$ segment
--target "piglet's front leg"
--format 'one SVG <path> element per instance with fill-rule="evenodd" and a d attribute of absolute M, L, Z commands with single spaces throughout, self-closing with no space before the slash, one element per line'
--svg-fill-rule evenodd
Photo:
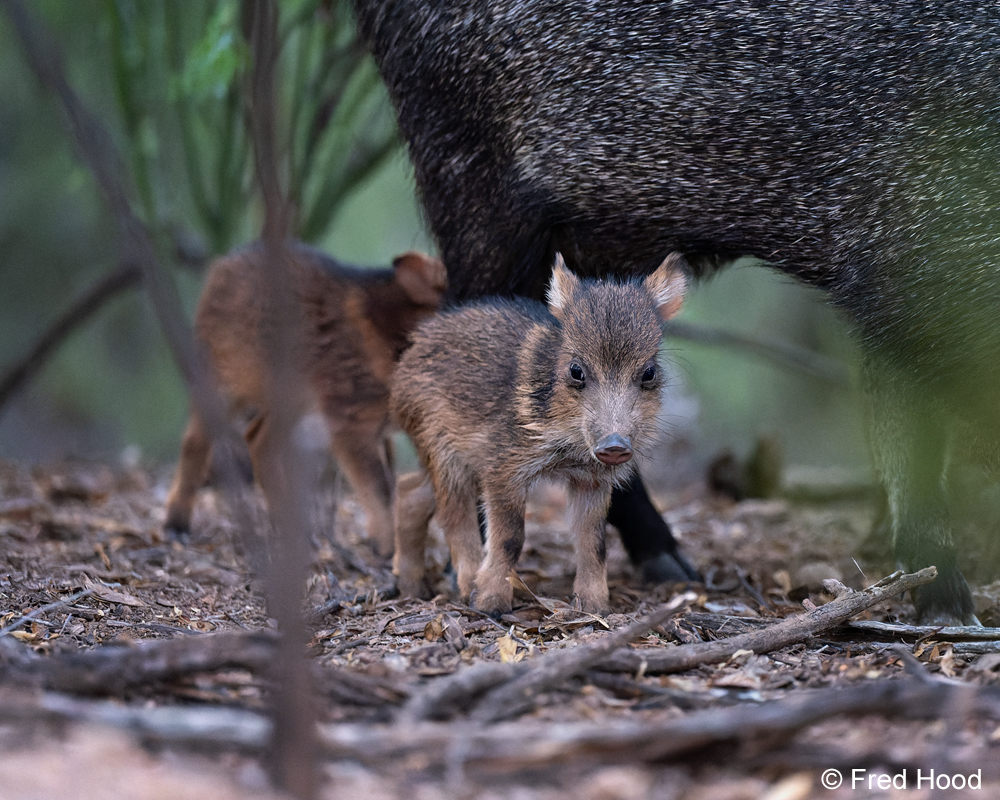
<path fill-rule="evenodd" d="M 524 516 L 525 512 L 525 496 L 523 492 L 513 496 L 509 493 L 494 492 L 484 486 L 483 497 L 486 510 L 487 528 L 486 557 L 476 576 L 475 607 L 496 618 L 512 609 L 513 589 L 507 577 L 516 564 L 525 540 Z"/>
<path fill-rule="evenodd" d="M 577 569 L 574 585 L 574 592 L 583 610 L 590 613 L 605 614 L 611 609 L 607 581 L 605 527 L 605 520 L 611 493 L 610 488 L 599 484 L 570 481 L 570 531 L 575 537 L 577 561 Z"/>

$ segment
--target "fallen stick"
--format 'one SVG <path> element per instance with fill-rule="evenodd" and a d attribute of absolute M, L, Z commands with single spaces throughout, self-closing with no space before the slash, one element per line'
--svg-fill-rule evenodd
<path fill-rule="evenodd" d="M 110 645 L 86 651 L 42 657 L 20 645 L 9 655 L 0 649 L 0 680 L 36 686 L 48 691 L 82 695 L 114 695 L 126 688 L 143 687 L 176 680 L 197 673 L 208 673 L 226 669 L 244 669 L 262 677 L 268 672 L 280 644 L 280 638 L 271 632 L 260 631 L 247 633 L 227 632 L 169 639 L 140 641 L 127 646 Z M 373 707 L 401 704 L 407 697 L 406 689 L 390 680 L 375 678 L 343 669 L 325 667 L 315 670 L 316 679 L 327 698 L 340 704 Z"/>
<path fill-rule="evenodd" d="M 530 662 L 507 663 L 483 662 L 462 670 L 446 678 L 439 679 L 412 697 L 408 704 L 402 709 L 398 719 L 399 724 L 407 724 L 430 719 L 447 719 L 472 705 L 477 697 L 527 671 L 530 666 Z"/>
<path fill-rule="evenodd" d="M 594 643 L 558 651 L 540 658 L 524 673 L 487 693 L 471 716 L 477 722 L 494 722 L 516 716 L 531 707 L 538 694 L 587 671 L 615 651 L 634 641 L 675 615 L 686 605 L 697 599 L 693 592 L 675 596 L 668 604 L 641 620 L 617 630 Z"/>
<path fill-rule="evenodd" d="M 277 646 L 277 637 L 269 633 L 240 634 L 226 633 L 143 641 L 124 646 L 112 645 L 84 651 L 32 658 L 28 669 L 0 671 L 5 679 L 20 678 L 48 690 L 87 695 L 114 694 L 125 688 L 148 685 L 171 680 L 190 674 L 230 668 L 242 668 L 257 672 L 266 669 L 273 659 Z"/>
<path fill-rule="evenodd" d="M 448 766 L 458 752 L 463 766 L 493 773 L 546 767 L 556 763 L 655 763 L 682 758 L 718 745 L 754 741 L 754 759 L 761 751 L 775 748 L 798 730 L 835 716 L 846 715 L 854 717 L 873 715 L 914 719 L 937 719 L 961 702 L 981 717 L 1000 719 L 1000 688 L 908 679 L 899 681 L 881 681 L 845 688 L 795 692 L 796 696 L 759 705 L 747 705 L 694 712 L 685 716 L 640 723 L 603 722 L 567 723 L 510 722 L 484 728 L 468 723 L 425 723 L 378 728 L 358 725 L 322 725 L 320 738 L 330 758 L 355 760 L 375 769 L 413 763 L 432 769 Z M 729 762 L 735 757 L 727 747 L 724 755 Z"/>
<path fill-rule="evenodd" d="M 787 739 L 799 730 L 837 716 L 918 719 L 939 719 L 955 707 L 972 708 L 977 719 L 1000 720 L 1000 687 L 910 678 L 868 682 L 850 687 L 793 692 L 793 696 L 763 704 L 711 709 L 649 722 L 615 722 L 541 723 L 535 720 L 486 726 L 465 722 L 382 725 L 320 724 L 318 740 L 326 760 L 351 760 L 383 772 L 412 769 L 414 764 L 425 770 L 453 767 L 460 752 L 459 767 L 496 774 L 576 762 L 587 764 L 659 763 L 680 759 L 724 745 L 754 742 L 752 757 L 756 762 L 765 751 L 780 751 Z M 0 722 L 30 724 L 68 720 L 107 725 L 126 730 L 151 743 L 260 752 L 266 747 L 272 728 L 268 718 L 256 712 L 214 707 L 124 707 L 117 702 L 84 700 L 47 693 L 36 699 L 24 694 L 15 702 L 0 704 Z M 728 764 L 741 757 L 728 746 L 722 753 Z"/>
<path fill-rule="evenodd" d="M 958 655 L 982 655 L 996 653 L 1000 652 L 1000 642 L 956 642 L 951 645 L 953 652 Z"/>
<path fill-rule="evenodd" d="M 849 622 L 847 628 L 854 631 L 888 637 L 900 637 L 918 639 L 928 638 L 937 641 L 973 642 L 1000 642 L 1000 628 L 975 626 L 944 626 L 910 625 L 864 620 Z"/>
<path fill-rule="evenodd" d="M 968 652 L 995 652 L 1000 643 L 1000 628 L 975 626 L 931 626 L 881 622 L 870 620 L 856 620 L 830 629 L 829 634 L 832 638 L 868 642 L 881 642 L 929 640 L 937 642 L 953 642 L 959 647 L 969 646 Z M 710 631 L 716 635 L 754 632 L 781 623 L 780 619 L 737 617 L 700 612 L 690 612 L 678 620 L 699 629 Z"/>
<path fill-rule="evenodd" d="M 616 672 L 636 672 L 641 669 L 647 674 L 662 674 L 680 672 L 697 666 L 722 662 L 741 650 L 762 654 L 800 642 L 820 632 L 842 624 L 855 615 L 889 598 L 930 582 L 938 575 L 935 567 L 929 567 L 912 574 L 897 572 L 861 591 L 848 593 L 820 607 L 759 630 L 716 641 L 676 646 L 671 648 L 617 651 L 596 666 L 602 670 Z"/>
<path fill-rule="evenodd" d="M 514 681 L 514 694 L 522 693 L 525 698 L 570 677 L 585 672 L 615 650 L 634 640 L 679 611 L 683 604 L 695 598 L 692 594 L 684 594 L 675 598 L 666 606 L 645 619 L 611 634 L 596 643 L 542 656 L 534 660 L 511 663 L 483 662 L 462 670 L 449 677 L 434 682 L 411 698 L 399 715 L 400 721 L 412 722 L 430 719 L 445 719 L 473 705 L 479 696 Z M 501 693 L 496 700 L 485 699 L 486 710 L 481 711 L 481 721 L 513 715 L 503 713 L 507 701 Z M 523 677 L 524 683 L 517 682 Z"/>

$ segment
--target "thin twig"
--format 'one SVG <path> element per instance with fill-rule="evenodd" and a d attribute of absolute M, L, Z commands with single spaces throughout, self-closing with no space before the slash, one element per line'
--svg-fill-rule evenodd
<path fill-rule="evenodd" d="M 312 800 L 318 795 L 319 775 L 315 725 L 316 711 L 309 667 L 304 658 L 307 637 L 300 606 L 308 569 L 309 520 L 303 510 L 309 505 L 305 493 L 308 482 L 300 452 L 293 446 L 270 447 L 260 459 L 259 479 L 267 494 L 268 510 L 275 533 L 265 571 L 268 607 L 282 634 L 282 644 L 272 665 L 274 686 L 270 708 L 274 722 L 269 763 L 273 783 L 300 800 Z M 257 181 L 264 203 L 263 241 L 267 266 L 265 271 L 268 326 L 265 341 L 270 368 L 267 373 L 268 438 L 273 442 L 293 442 L 292 430 L 298 418 L 296 392 L 302 388 L 298 373 L 296 336 L 300 311 L 288 281 L 288 258 L 284 247 L 292 212 L 278 171 L 279 155 L 278 117 L 275 93 L 278 52 L 278 8 L 275 0 L 242 0 L 241 9 L 243 31 L 252 52 L 252 67 L 249 79 L 249 116 Z"/>
<path fill-rule="evenodd" d="M 15 630 L 22 625 L 32 620 L 45 613 L 65 606 L 85 597 L 89 596 L 93 593 L 93 589 L 84 589 L 70 596 L 48 604 L 35 610 L 13 622 L 0 630 L 0 637 L 7 635 Z"/>
<path fill-rule="evenodd" d="M 663 326 L 665 336 L 698 344 L 746 351 L 770 361 L 786 369 L 800 372 L 841 387 L 850 387 L 849 372 L 841 361 L 783 342 L 760 340 L 734 332 L 710 328 L 693 323 L 671 320 Z"/>
<path fill-rule="evenodd" d="M 27 353 L 11 366 L 0 380 L 0 413 L 4 409 L 9 399 L 31 378 L 42 368 L 50 356 L 67 337 L 89 319 L 111 299 L 124 291 L 133 287 L 139 282 L 140 273 L 136 264 L 122 263 L 115 269 L 97 280 L 39 335 Z"/>

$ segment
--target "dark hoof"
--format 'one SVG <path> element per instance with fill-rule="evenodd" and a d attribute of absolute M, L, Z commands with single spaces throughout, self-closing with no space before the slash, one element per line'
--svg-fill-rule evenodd
<path fill-rule="evenodd" d="M 642 580 L 646 583 L 654 584 L 663 583 L 676 583 L 701 582 L 702 578 L 694 567 L 678 552 L 671 554 L 664 552 L 650 558 L 643 562 L 641 566 Z"/>
<path fill-rule="evenodd" d="M 913 598 L 916 609 L 918 623 L 924 625 L 960 626 L 981 624 L 974 614 L 974 604 L 970 589 L 964 578 L 957 569 L 943 570 L 934 582 L 913 590 Z"/>
<path fill-rule="evenodd" d="M 168 542 L 176 542 L 180 544 L 185 545 L 189 543 L 191 539 L 190 531 L 187 526 L 171 525 L 165 525 L 163 529 L 164 540 Z"/>
<path fill-rule="evenodd" d="M 378 591 L 379 597 L 384 600 L 389 600 L 399 598 L 401 595 L 398 586 L 394 583 L 381 587 Z"/>

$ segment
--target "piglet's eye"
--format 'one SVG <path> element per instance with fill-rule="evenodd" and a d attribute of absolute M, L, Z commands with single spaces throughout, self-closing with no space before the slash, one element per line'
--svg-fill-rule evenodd
<path fill-rule="evenodd" d="M 582 384 L 585 380 L 585 374 L 583 368 L 578 363 L 574 362 L 569 365 L 569 374 L 571 379 L 575 382 Z"/>

